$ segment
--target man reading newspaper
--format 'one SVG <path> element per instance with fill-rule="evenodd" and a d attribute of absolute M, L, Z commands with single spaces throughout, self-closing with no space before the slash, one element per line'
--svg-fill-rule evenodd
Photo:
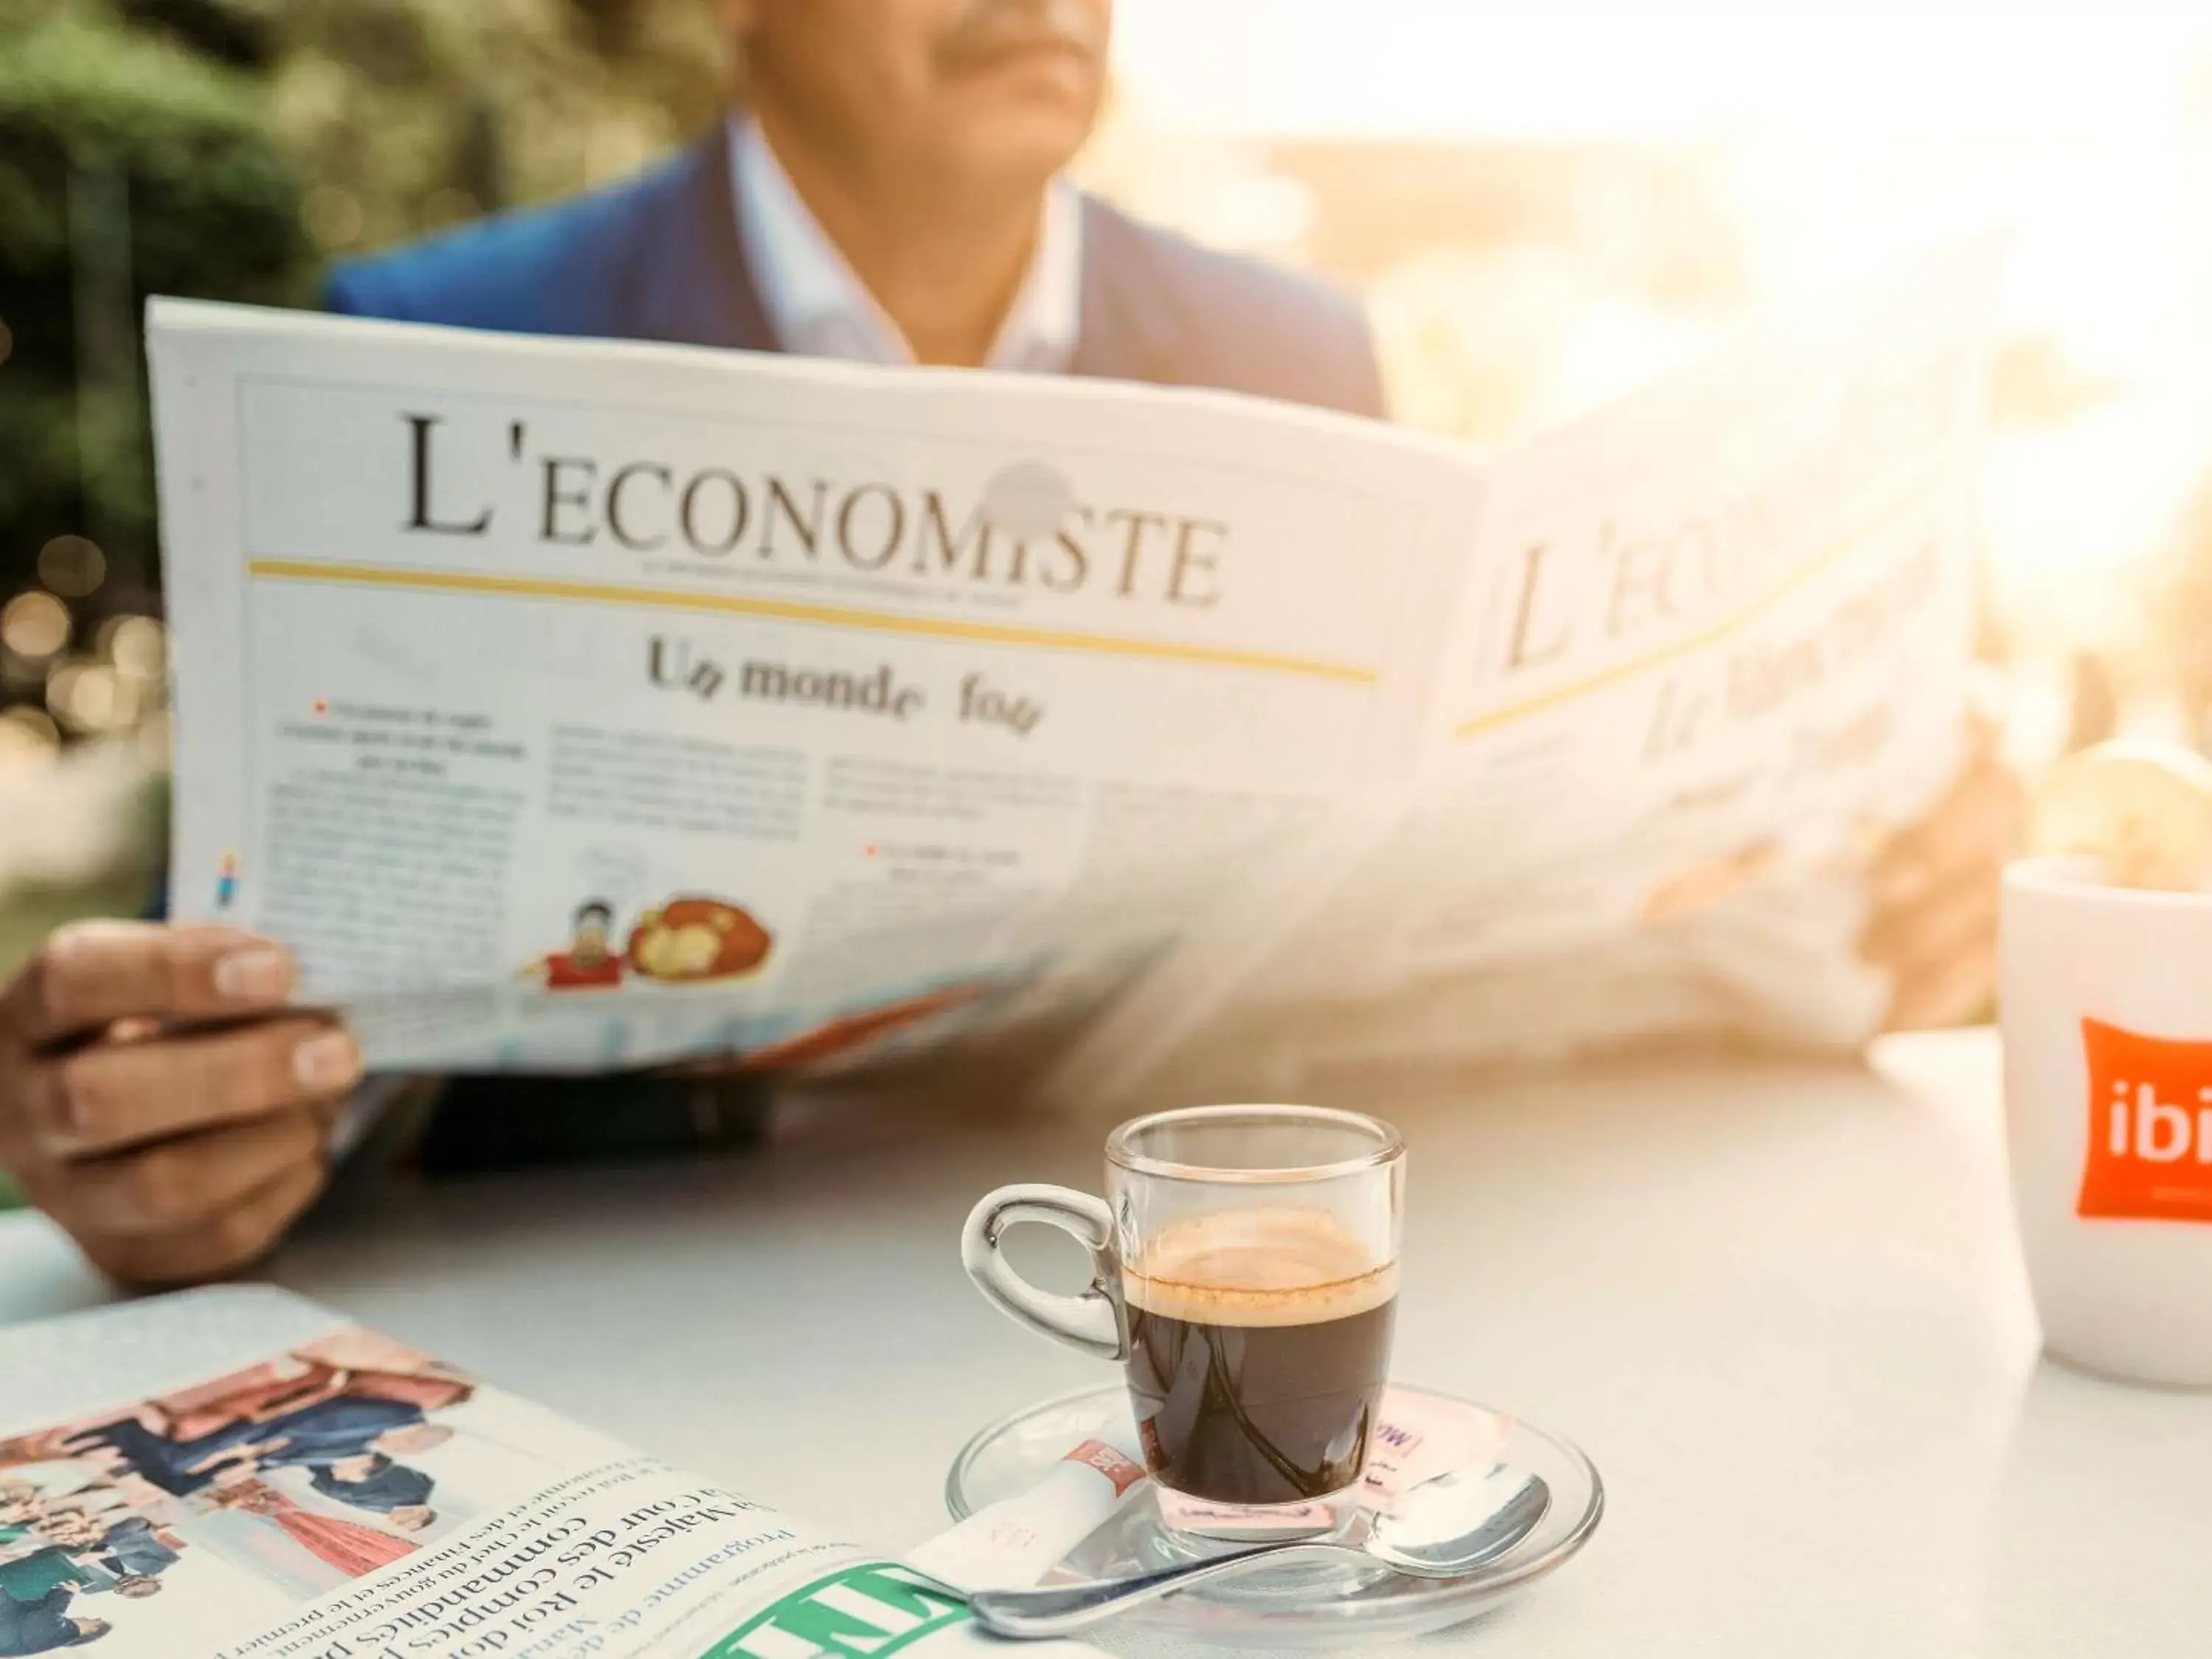
<path fill-rule="evenodd" d="M 726 0 L 743 75 L 730 119 L 681 155 L 632 183 L 337 270 L 328 289 L 332 309 L 357 315 L 552 335 L 653 340 L 872 362 L 984 367 L 1224 389 L 1370 416 L 1383 413 L 1372 344 L 1355 309 L 1304 280 L 1197 247 L 1082 195 L 1060 176 L 1096 118 L 1105 70 L 1109 0 Z M 104 1269 L 131 1281 L 188 1281 L 228 1272 L 268 1250 L 314 1199 L 325 1180 L 331 1128 L 363 1073 L 361 1044 L 340 1018 L 291 1007 L 299 974 L 283 944 L 221 925 L 79 926 L 58 933 L 0 997 L 0 1160 Z M 1996 870 L 2011 830 L 2013 786 L 1983 746 L 1972 745 L 1953 792 L 1921 824 L 1889 840 L 1867 878 L 1864 957 L 1889 975 L 1888 1025 L 1943 1024 L 1978 1009 L 1990 985 Z M 539 965 L 539 982 L 587 989 L 611 980 L 604 902 L 575 895 L 568 942 Z M 744 945 L 733 916 L 669 917 L 669 961 Z M 592 1098 L 608 1117 L 645 1111 L 648 1084 L 607 1079 Z M 1707 881 L 1757 875 L 1754 848 Z M 1686 998 L 1684 1024 L 1713 1017 Z"/>

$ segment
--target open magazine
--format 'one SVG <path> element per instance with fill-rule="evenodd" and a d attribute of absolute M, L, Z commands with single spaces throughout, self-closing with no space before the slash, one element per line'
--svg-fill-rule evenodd
<path fill-rule="evenodd" d="M 1095 1084 L 1127 1082 L 1238 1008 L 1394 1007 L 1441 985 L 1541 981 L 1544 965 L 1679 957 L 1747 894 L 1787 937 L 1729 949 L 1761 1020 L 1832 1037 L 1867 1028 L 1881 999 L 1850 964 L 1850 879 L 1875 836 L 1926 809 L 1955 768 L 1972 609 L 1974 445 L 1995 258 L 1982 246 L 1942 253 L 1529 447 L 1495 459 L 1377 424 L 1208 392 L 983 374 L 884 369 L 656 345 L 544 340 L 157 301 L 149 319 L 177 713 L 174 908 L 271 933 L 299 951 L 307 995 L 344 1008 L 377 1066 L 598 1070 L 712 1052 L 817 1065 L 1112 1006 L 1081 1056 Z M 1583 994 L 1498 1003 L 1500 1033 L 1525 1036 L 1553 1004 L 1633 1006 Z"/>
<path fill-rule="evenodd" d="M 961 1593 L 939 1576 L 861 1549 L 481 1382 L 466 1373 L 282 1291 L 256 1288 L 199 1291 L 0 1331 L 0 1655 L 85 1650 L 113 1659 L 793 1659 L 908 1654 L 916 1659 L 1008 1650 L 977 1632 Z M 1054 1642 L 1024 1646 L 1042 1659 L 1095 1651 Z"/>

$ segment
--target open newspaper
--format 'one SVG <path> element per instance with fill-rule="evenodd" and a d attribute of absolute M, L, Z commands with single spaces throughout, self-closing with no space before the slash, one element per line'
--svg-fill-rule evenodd
<path fill-rule="evenodd" d="M 228 1288 L 115 1308 L 0 1332 L 0 1655 L 88 1650 L 106 1659 L 880 1659 L 1010 1651 L 977 1632 L 961 1592 L 940 1577 L 860 1548 L 483 1383 L 465 1372 L 279 1291 Z M 1039 1659 L 1068 1659 L 1095 1650 L 1056 1643 L 1025 1645 Z"/>
<path fill-rule="evenodd" d="M 1955 768 L 1972 612 L 1974 444 L 1995 258 L 1982 246 L 1940 254 L 1528 447 L 1493 459 L 1377 424 L 1223 394 L 1060 379 L 873 368 L 656 345 L 539 340 L 158 301 L 149 319 L 178 717 L 174 908 L 270 932 L 299 951 L 307 995 L 344 1007 L 377 1066 L 598 1070 L 710 1052 L 819 1064 L 1112 1006 L 1079 1059 L 1098 1087 L 1131 1083 L 1198 1032 L 1269 1014 L 1369 1020 L 1428 996 L 1457 1043 L 1681 1018 L 1844 1039 L 1872 1024 L 1881 994 L 1851 963 L 1852 874 L 1875 836 L 1926 810 Z"/>

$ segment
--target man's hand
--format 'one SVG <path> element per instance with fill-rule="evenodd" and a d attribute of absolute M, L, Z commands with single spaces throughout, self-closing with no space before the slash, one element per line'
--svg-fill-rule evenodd
<path fill-rule="evenodd" d="M 264 1255 L 318 1193 L 325 1176 L 325 1145 L 339 1103 L 361 1076 L 361 1056 L 352 1036 L 328 1016 L 284 1012 L 297 975 L 279 946 L 232 928 L 88 922 L 58 930 L 15 979 L 0 989 L 0 1164 L 17 1177 L 32 1200 L 67 1230 L 102 1271 L 134 1284 L 172 1283 L 218 1277 Z"/>
<path fill-rule="evenodd" d="M 1978 732 L 1973 755 L 1952 792 L 1928 818 L 1897 836 L 1877 858 L 1868 884 L 1873 914 L 1860 947 L 1864 959 L 1893 976 L 1894 990 L 1886 1030 L 1924 1030 L 1960 1024 L 1986 1014 L 1996 988 L 2001 872 L 2017 850 L 2027 810 L 2022 781 L 1994 752 L 1993 733 Z"/>

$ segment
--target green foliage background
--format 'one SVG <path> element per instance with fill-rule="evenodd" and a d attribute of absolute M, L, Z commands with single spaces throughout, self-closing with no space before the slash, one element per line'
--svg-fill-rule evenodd
<path fill-rule="evenodd" d="M 107 580 L 70 606 L 80 640 L 111 615 L 157 611 L 159 584 L 152 465 L 140 327 L 144 299 L 152 294 L 311 306 L 327 262 L 517 204 L 564 194 L 632 172 L 716 118 L 728 86 L 710 0 L 0 0 L 0 605 L 35 582 L 40 549 L 58 534 L 88 535 L 106 553 Z M 137 913 L 146 901 L 140 876 L 126 872 L 100 890 L 15 892 L 0 909 L 0 978 L 54 925 L 75 915 Z M 42 700 L 45 665 L 12 663 L 0 647 L 0 704 Z M 0 1209 L 14 1197 L 0 1176 Z"/>
<path fill-rule="evenodd" d="M 312 255 L 298 219 L 299 175 L 260 120 L 258 85 L 246 71 L 189 51 L 155 32 L 122 27 L 84 7 L 32 8 L 0 31 L 0 312 L 12 343 L 0 380 L 0 592 L 14 585 L 47 536 L 97 527 L 118 573 L 149 571 L 153 523 L 143 406 L 126 327 L 134 294 L 154 291 L 280 301 L 307 294 Z"/>
<path fill-rule="evenodd" d="M 726 85 L 709 0 L 7 0 L 0 7 L 0 602 L 31 581 L 39 547 L 55 534 L 89 534 L 106 551 L 112 579 L 87 610 L 150 609 L 156 584 L 151 469 L 137 323 L 145 295 L 156 293 L 271 303 L 313 304 L 327 260 L 428 232 L 505 205 L 565 193 L 632 171 L 714 117 Z"/>

